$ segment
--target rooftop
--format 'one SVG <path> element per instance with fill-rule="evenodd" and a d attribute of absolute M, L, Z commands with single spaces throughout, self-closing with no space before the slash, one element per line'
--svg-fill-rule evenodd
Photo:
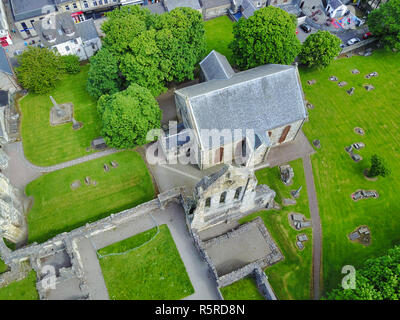
<path fill-rule="evenodd" d="M 19 21 L 43 15 L 55 11 L 56 9 L 55 5 L 53 0 L 10 0 L 12 10 L 15 20 Z"/>
<path fill-rule="evenodd" d="M 202 8 L 201 7 L 198 0 L 164 0 L 164 5 L 169 13 L 169 11 L 171 11 L 176 8 L 181 7 L 190 7 L 190 8 L 198 10 Z"/>

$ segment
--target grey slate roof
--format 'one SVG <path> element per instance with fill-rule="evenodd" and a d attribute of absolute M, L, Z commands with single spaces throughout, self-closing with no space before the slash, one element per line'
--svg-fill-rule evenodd
<path fill-rule="evenodd" d="M 306 118 L 307 114 L 302 89 L 298 76 L 297 67 L 293 66 L 269 64 L 234 74 L 230 79 L 220 80 L 212 80 L 177 90 L 176 94 L 183 96 L 187 103 L 187 107 L 191 110 L 195 123 L 194 127 L 199 137 L 203 148 L 209 147 L 209 137 L 200 135 L 201 129 L 228 129 L 232 131 L 236 129 L 253 129 L 265 145 L 269 145 L 268 131 Z"/>
<path fill-rule="evenodd" d="M 343 5 L 343 3 L 339 0 L 328 0 L 328 4 L 333 8 L 331 9 L 336 9 Z"/>
<path fill-rule="evenodd" d="M 222 6 L 226 6 L 231 5 L 231 0 L 201 0 L 202 6 L 205 9 L 214 8 Z"/>
<path fill-rule="evenodd" d="M 74 25 L 75 26 L 78 34 L 82 39 L 83 42 L 87 41 L 92 40 L 99 37 L 96 27 L 94 23 L 93 19 L 89 19 Z"/>
<path fill-rule="evenodd" d="M 7 106 L 9 103 L 9 92 L 4 90 L 0 90 L 0 107 Z"/>
<path fill-rule="evenodd" d="M 224 79 L 228 79 L 232 77 L 235 73 L 228 61 L 226 57 L 214 50 L 212 50 L 200 63 L 201 69 L 205 77 L 205 80 Z"/>
<path fill-rule="evenodd" d="M 15 20 L 18 21 L 27 19 L 43 15 L 47 13 L 42 10 L 46 6 L 51 6 L 53 11 L 57 10 L 56 9 L 55 5 L 53 0 L 10 0 L 12 10 Z"/>
<path fill-rule="evenodd" d="M 158 3 L 151 4 L 144 6 L 144 8 L 148 8 L 152 13 L 157 14 L 162 14 L 166 12 L 166 10 L 162 2 L 158 2 Z"/>
<path fill-rule="evenodd" d="M 190 7 L 190 8 L 198 10 L 202 8 L 201 7 L 198 0 L 164 0 L 164 5 L 169 13 L 169 11 L 171 11 L 176 8 L 181 7 Z"/>
<path fill-rule="evenodd" d="M 252 1 L 248 0 L 243 0 L 242 3 L 242 14 L 246 19 L 253 15 L 254 13 L 257 9 L 254 5 Z"/>
<path fill-rule="evenodd" d="M 43 45 L 50 47 L 75 39 L 79 37 L 76 27 L 76 25 L 73 21 L 70 14 L 71 13 L 67 13 L 57 14 L 56 16 L 55 27 L 50 25 L 49 24 L 49 28 L 45 28 L 46 22 L 45 20 L 41 20 L 34 23 L 34 27 L 38 34 L 40 38 Z M 69 36 L 64 32 L 66 28 L 70 28 L 73 30 L 73 34 Z M 48 35 L 56 39 L 57 40 L 53 42 L 49 41 L 44 37 Z"/>
<path fill-rule="evenodd" d="M 6 54 L 6 53 L 3 47 L 0 47 L 0 71 L 10 75 L 13 75 L 13 73 L 7 57 Z"/>
<path fill-rule="evenodd" d="M 203 191 L 205 190 L 210 186 L 222 176 L 226 173 L 229 167 L 228 165 L 224 165 L 220 170 L 208 176 L 203 177 L 196 185 L 195 187 L 195 191 L 198 195 L 199 193 L 199 188 L 201 187 Z"/>

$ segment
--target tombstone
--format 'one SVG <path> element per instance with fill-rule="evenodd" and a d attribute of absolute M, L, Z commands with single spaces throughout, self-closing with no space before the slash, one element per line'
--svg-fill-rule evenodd
<path fill-rule="evenodd" d="M 72 188 L 73 190 L 79 188 L 81 185 L 81 181 L 79 180 L 75 180 L 77 181 L 72 182 L 70 186 L 71 186 L 71 190 Z"/>
<path fill-rule="evenodd" d="M 317 148 L 321 148 L 320 140 L 316 139 L 314 140 L 312 141 L 314 142 L 312 142 L 315 147 Z"/>
<path fill-rule="evenodd" d="M 76 121 L 74 117 L 72 117 L 73 129 L 76 130 L 80 130 L 78 129 L 82 128 L 83 124 L 80 122 Z"/>
<path fill-rule="evenodd" d="M 300 228 L 306 228 L 311 226 L 311 222 L 310 221 L 306 221 L 304 222 L 300 222 Z"/>
<path fill-rule="evenodd" d="M 356 88 L 352 87 L 348 90 L 345 91 L 350 95 L 350 96 L 354 94 L 355 89 Z"/>
<path fill-rule="evenodd" d="M 355 162 L 358 162 L 362 160 L 362 157 L 358 154 L 352 154 L 351 157 Z"/>
<path fill-rule="evenodd" d="M 302 242 L 301 241 L 297 241 L 296 244 L 300 250 L 303 250 L 304 248 L 304 246 Z"/>
<path fill-rule="evenodd" d="M 91 178 L 87 176 L 86 176 L 84 180 L 84 181 L 86 185 L 90 185 L 91 183 Z"/>
<path fill-rule="evenodd" d="M 354 241 L 355 240 L 359 238 L 360 238 L 360 234 L 358 232 L 354 232 L 349 235 L 350 240 Z"/>
<path fill-rule="evenodd" d="M 363 129 L 359 127 L 355 127 L 354 129 L 355 133 L 356 133 L 360 135 L 364 135 L 365 133 Z"/>
<path fill-rule="evenodd" d="M 292 180 L 293 176 L 294 178 L 294 173 L 293 168 L 289 165 L 284 165 L 279 167 L 281 175 L 281 181 L 286 185 L 287 185 L 291 184 Z"/>
<path fill-rule="evenodd" d="M 371 90 L 375 89 L 375 87 L 369 84 L 365 85 L 364 84 L 364 88 L 368 91 L 373 91 Z"/>
<path fill-rule="evenodd" d="M 359 150 L 365 147 L 365 144 L 361 142 L 357 142 L 359 143 L 355 143 L 351 146 L 353 147 L 357 150 Z"/>
<path fill-rule="evenodd" d="M 297 236 L 297 239 L 302 242 L 307 241 L 308 241 L 308 238 L 306 234 L 301 234 Z"/>
<path fill-rule="evenodd" d="M 288 198 L 284 198 L 282 202 L 284 206 L 294 205 L 298 202 L 296 200 Z"/>
<path fill-rule="evenodd" d="M 360 72 L 358 69 L 354 69 L 350 72 L 352 72 L 352 74 L 359 74 Z"/>
<path fill-rule="evenodd" d="M 93 149 L 98 150 L 102 150 L 107 148 L 107 146 L 105 142 L 104 138 L 100 137 L 93 140 L 92 139 L 91 145 Z"/>
<path fill-rule="evenodd" d="M 339 87 L 342 87 L 347 85 L 347 82 L 343 81 L 340 81 L 338 84 Z"/>
<path fill-rule="evenodd" d="M 291 193 L 292 197 L 296 199 L 297 198 L 300 196 L 300 192 L 302 188 L 302 186 L 301 186 L 296 190 L 292 190 Z"/>
<path fill-rule="evenodd" d="M 351 153 L 353 152 L 353 146 L 351 145 L 346 147 L 345 148 L 346 152 Z"/>
<path fill-rule="evenodd" d="M 302 215 L 298 214 L 292 214 L 292 216 L 291 216 L 293 221 L 298 221 L 300 222 L 304 220 L 304 217 Z"/>
<path fill-rule="evenodd" d="M 117 168 L 118 167 L 118 163 L 114 161 L 111 161 L 111 165 L 113 168 Z"/>
<path fill-rule="evenodd" d="M 314 79 L 310 80 L 308 80 L 307 83 L 309 85 L 314 85 L 317 81 Z"/>
<path fill-rule="evenodd" d="M 308 102 L 306 103 L 306 107 L 310 109 L 314 109 L 314 105 Z"/>
<path fill-rule="evenodd" d="M 110 169 L 108 165 L 106 164 L 104 164 L 103 167 L 105 172 L 111 171 L 110 170 Z"/>

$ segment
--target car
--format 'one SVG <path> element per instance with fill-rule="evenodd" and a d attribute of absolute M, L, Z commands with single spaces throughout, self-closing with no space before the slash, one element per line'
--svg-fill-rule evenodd
<path fill-rule="evenodd" d="M 349 45 L 349 46 L 359 42 L 361 41 L 359 38 L 355 37 L 356 38 L 351 38 L 351 39 L 347 41 L 347 45 Z"/>
<path fill-rule="evenodd" d="M 372 33 L 370 32 L 368 32 L 363 35 L 363 39 L 367 39 L 372 36 Z"/>
<path fill-rule="evenodd" d="M 308 25 L 304 23 L 305 24 L 300 25 L 300 28 L 306 33 L 312 32 L 311 31 L 311 27 Z"/>

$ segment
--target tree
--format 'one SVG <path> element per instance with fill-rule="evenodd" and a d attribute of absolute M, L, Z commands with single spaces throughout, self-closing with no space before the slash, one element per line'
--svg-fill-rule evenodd
<path fill-rule="evenodd" d="M 94 56 L 90 58 L 90 66 L 88 74 L 87 86 L 87 90 L 92 97 L 98 98 L 104 94 L 112 94 L 118 92 L 120 89 L 122 81 L 119 76 L 118 59 L 106 48 L 101 48 Z"/>
<path fill-rule="evenodd" d="M 371 166 L 367 173 L 367 176 L 372 178 L 373 177 L 381 176 L 384 177 L 390 174 L 390 170 L 387 167 L 384 160 L 380 157 L 375 154 L 371 156 Z"/>
<path fill-rule="evenodd" d="M 301 48 L 300 42 L 297 38 L 295 32 L 297 24 L 296 17 L 287 13 L 281 9 L 273 6 L 269 6 L 255 11 L 254 15 L 246 19 L 240 19 L 233 27 L 233 31 L 234 39 L 230 45 L 233 52 L 233 58 L 236 65 L 241 69 L 248 69 L 261 65 L 270 63 L 279 64 L 291 64 L 299 53 Z"/>
<path fill-rule="evenodd" d="M 157 102 L 149 90 L 136 84 L 131 84 L 126 90 L 110 95 L 102 95 L 98 101 L 98 111 L 102 120 L 102 134 L 108 146 L 122 149 L 125 148 L 132 148 L 150 142 L 146 140 L 147 134 L 150 130 L 160 128 L 160 124 L 162 113 Z"/>
<path fill-rule="evenodd" d="M 63 63 L 65 71 L 70 74 L 75 74 L 80 72 L 80 64 L 79 57 L 75 55 L 67 55 L 65 56 L 61 56 L 61 59 Z"/>
<path fill-rule="evenodd" d="M 369 27 L 370 32 L 375 36 L 379 38 L 382 43 L 388 48 L 400 50 L 400 0 L 392 0 L 380 5 L 379 9 L 373 10 L 369 15 L 367 20 Z"/>
<path fill-rule="evenodd" d="M 30 47 L 18 57 L 19 66 L 16 69 L 17 76 L 19 81 L 23 87 L 36 93 L 46 93 L 53 89 L 64 72 L 64 66 L 61 59 L 61 56 L 53 51 L 47 48 Z"/>
<path fill-rule="evenodd" d="M 387 255 L 372 259 L 367 260 L 364 264 L 362 268 L 356 271 L 356 276 L 355 289 L 334 289 L 329 292 L 328 293 L 326 298 L 330 300 L 400 300 L 400 246 L 397 246 L 389 250 Z"/>
<path fill-rule="evenodd" d="M 309 35 L 303 44 L 299 57 L 301 63 L 307 66 L 312 67 L 316 66 L 319 67 L 325 67 L 329 65 L 333 60 L 341 51 L 340 45 L 341 41 L 338 37 L 332 34 L 328 31 L 323 31 L 319 30 L 319 32 Z"/>

